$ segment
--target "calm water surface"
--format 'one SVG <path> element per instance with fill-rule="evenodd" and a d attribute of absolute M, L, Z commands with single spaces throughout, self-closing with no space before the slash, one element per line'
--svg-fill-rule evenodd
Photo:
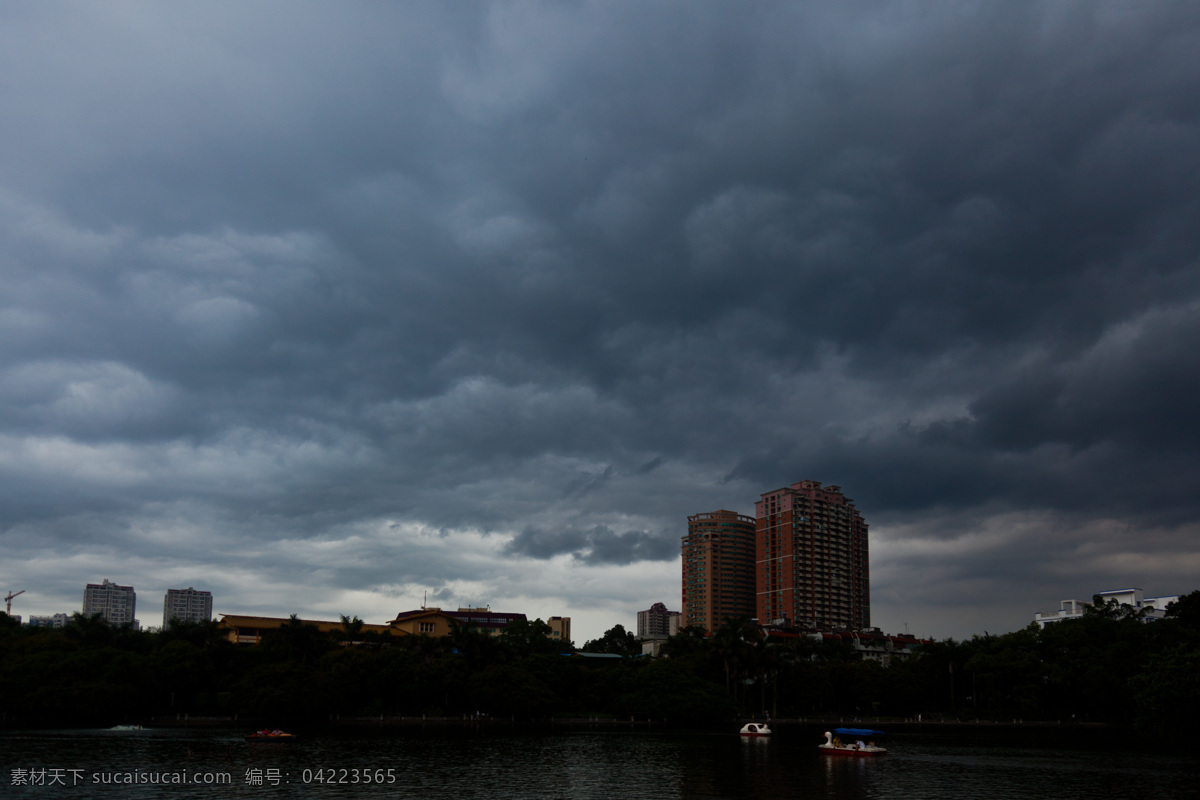
<path fill-rule="evenodd" d="M 433 728 L 407 728 L 375 734 L 315 735 L 288 745 L 247 744 L 237 731 L 188 730 L 0 732 L 0 797 L 243 798 L 531 798 L 724 798 L 744 800 L 759 798 L 1016 798 L 1042 800 L 1152 797 L 1158 800 L 1200 797 L 1200 758 L 1113 749 L 1094 749 L 1063 735 L 1023 743 L 1020 733 L 999 737 L 967 733 L 899 734 L 888 737 L 889 754 L 878 759 L 836 759 L 820 755 L 815 746 L 822 738 L 815 730 L 783 730 L 772 740 L 743 740 L 735 734 L 596 729 L 528 732 Z M 150 779 L 188 782 L 151 784 Z"/>

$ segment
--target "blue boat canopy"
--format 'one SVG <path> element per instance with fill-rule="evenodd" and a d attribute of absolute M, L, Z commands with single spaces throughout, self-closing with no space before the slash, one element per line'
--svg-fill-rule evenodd
<path fill-rule="evenodd" d="M 884 735 L 884 732 L 876 730 L 849 728 L 836 728 L 832 731 L 839 736 L 879 736 Z"/>

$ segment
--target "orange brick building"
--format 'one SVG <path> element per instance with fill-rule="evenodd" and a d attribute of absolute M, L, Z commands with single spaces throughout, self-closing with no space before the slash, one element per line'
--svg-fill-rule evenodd
<path fill-rule="evenodd" d="M 850 499 L 844 496 L 839 486 L 823 486 L 820 481 L 806 480 L 762 494 L 755 506 L 756 540 L 755 563 L 756 576 L 755 615 L 764 625 L 785 620 L 790 624 L 820 630 L 860 630 L 870 627 L 870 596 L 867 524 Z"/>
<path fill-rule="evenodd" d="M 688 534 L 682 538 L 682 569 L 683 581 L 681 626 L 701 628 L 713 633 L 727 617 L 753 617 L 755 613 L 755 519 L 726 509 L 688 516 Z"/>

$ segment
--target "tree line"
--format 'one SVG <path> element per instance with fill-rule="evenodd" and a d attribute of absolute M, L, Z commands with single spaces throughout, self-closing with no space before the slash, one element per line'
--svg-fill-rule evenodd
<path fill-rule="evenodd" d="M 888 665 L 860 660 L 849 644 L 766 635 L 748 620 L 728 620 L 712 635 L 688 628 L 664 642 L 661 658 L 644 657 L 636 637 L 619 625 L 578 649 L 553 639 L 542 620 L 513 623 L 493 638 L 468 625 L 457 626 L 448 638 L 374 636 L 355 618 L 343 618 L 342 630 L 326 634 L 294 617 L 253 646 L 231 644 L 216 623 L 174 624 L 160 632 L 142 632 L 75 615 L 66 629 L 24 628 L 0 613 L 0 721 L 9 726 L 107 725 L 166 716 L 234 716 L 281 724 L 357 716 L 456 716 L 527 719 L 599 715 L 691 724 L 770 715 L 774 718 L 853 717 L 1101 722 L 1186 734 L 1200 711 L 1200 591 L 1173 603 L 1166 619 L 1145 624 L 1133 610 L 1099 599 L 1083 618 L 1010 633 L 928 643 L 914 657 Z M 588 653 L 615 655 L 623 658 L 586 658 Z"/>

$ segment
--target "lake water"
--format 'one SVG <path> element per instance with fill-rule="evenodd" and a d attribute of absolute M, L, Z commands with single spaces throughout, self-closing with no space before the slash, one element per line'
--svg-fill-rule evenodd
<path fill-rule="evenodd" d="M 831 758 L 818 753 L 819 729 L 781 729 L 773 739 L 745 740 L 733 733 L 608 728 L 545 730 L 448 728 L 429 726 L 307 736 L 293 744 L 247 744 L 238 731 L 198 729 L 112 731 L 0 732 L 0 797 L 29 798 L 363 798 L 561 798 L 607 800 L 614 798 L 727 798 L 737 800 L 776 798 L 999 798 L 1044 799 L 1153 798 L 1200 798 L 1200 758 L 1124 749 L 1119 741 L 1062 732 L 975 732 L 963 729 L 896 733 L 885 738 L 890 753 L 877 759 Z"/>

